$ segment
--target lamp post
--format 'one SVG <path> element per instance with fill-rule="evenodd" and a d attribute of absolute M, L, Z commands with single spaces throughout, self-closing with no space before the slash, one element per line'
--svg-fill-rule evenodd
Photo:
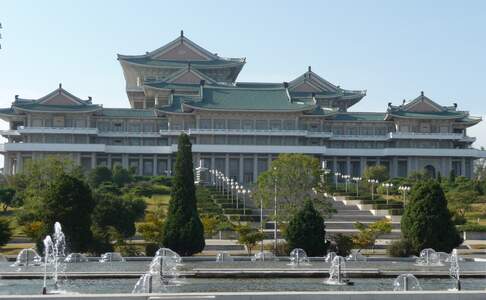
<path fill-rule="evenodd" d="M 402 195 L 404 207 L 405 207 L 406 203 L 406 198 L 407 192 L 409 192 L 411 188 L 409 187 L 411 186 L 400 186 L 399 185 L 398 190 L 402 192 Z"/>
<path fill-rule="evenodd" d="M 389 189 L 394 186 L 393 183 L 383 183 L 382 186 L 384 186 L 386 190 L 387 197 L 386 202 L 388 206 L 389 203 Z"/>
<path fill-rule="evenodd" d="M 335 179 L 335 185 L 337 191 L 338 188 L 338 180 L 339 176 L 343 175 L 342 174 L 338 172 L 336 172 L 334 173 Z"/>
<path fill-rule="evenodd" d="M 342 175 L 342 178 L 345 179 L 345 191 L 347 194 L 348 190 L 348 186 L 349 180 L 351 176 L 349 175 Z"/>
<path fill-rule="evenodd" d="M 239 195 L 241 192 L 241 186 L 238 185 L 238 183 L 236 183 L 235 188 L 236 203 L 236 207 L 238 210 L 239 206 Z"/>
<path fill-rule="evenodd" d="M 368 183 L 371 183 L 371 190 L 372 200 L 374 200 L 374 184 L 378 184 L 379 182 L 378 180 L 374 179 L 368 179 Z"/>
<path fill-rule="evenodd" d="M 359 197 L 359 181 L 363 180 L 362 179 L 361 177 L 353 177 L 353 181 L 355 181 L 356 185 L 356 196 Z"/>
<path fill-rule="evenodd" d="M 276 256 L 277 252 L 277 239 L 278 235 L 277 230 L 277 178 L 275 174 L 274 181 L 274 253 Z M 274 172 L 278 169 L 275 167 L 273 168 Z"/>
<path fill-rule="evenodd" d="M 244 215 L 246 215 L 246 193 L 250 194 L 249 193 L 250 191 L 243 188 L 242 191 L 243 205 Z"/>

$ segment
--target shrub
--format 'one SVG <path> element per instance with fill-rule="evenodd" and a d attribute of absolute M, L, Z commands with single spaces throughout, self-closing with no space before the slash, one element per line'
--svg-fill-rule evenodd
<path fill-rule="evenodd" d="M 388 255 L 394 257 L 408 257 L 412 255 L 413 253 L 412 246 L 410 242 L 404 239 L 393 241 L 390 245 L 389 244 L 386 250 Z"/>
<path fill-rule="evenodd" d="M 458 226 L 458 230 L 462 232 L 466 231 L 471 232 L 486 232 L 486 225 L 483 225 L 475 223 L 468 223 L 460 226 Z"/>
<path fill-rule="evenodd" d="M 330 237 L 329 249 L 328 250 L 336 253 L 337 255 L 345 257 L 349 255 L 350 254 L 353 247 L 353 241 L 351 236 L 340 233 L 338 233 Z"/>
<path fill-rule="evenodd" d="M 318 211 L 314 207 L 311 200 L 307 199 L 304 204 L 304 207 L 296 213 L 290 221 L 286 230 L 286 239 L 290 249 L 301 248 L 306 251 L 307 255 L 312 256 L 321 256 L 326 253 L 325 230 L 324 220 Z"/>
<path fill-rule="evenodd" d="M 12 235 L 12 231 L 8 220 L 4 218 L 0 218 L 0 246 L 2 246 L 6 244 L 10 239 Z"/>
<path fill-rule="evenodd" d="M 155 256 L 156 253 L 160 247 L 155 243 L 147 243 L 145 246 L 145 256 L 149 256 L 150 257 Z"/>

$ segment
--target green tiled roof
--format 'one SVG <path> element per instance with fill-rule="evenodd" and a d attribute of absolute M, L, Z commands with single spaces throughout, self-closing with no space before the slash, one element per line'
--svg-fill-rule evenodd
<path fill-rule="evenodd" d="M 341 121 L 384 121 L 385 119 L 385 113 L 373 113 L 375 112 L 359 113 L 348 112 L 346 113 L 338 113 L 330 117 L 331 119 Z"/>
<path fill-rule="evenodd" d="M 285 88 L 273 88 L 275 89 L 224 87 L 205 87 L 203 93 L 203 99 L 198 101 L 185 102 L 189 105 L 206 109 L 223 110 L 244 110 L 257 111 L 261 110 L 282 111 L 290 111 L 312 109 L 315 105 L 301 104 L 289 101 L 288 95 Z"/>
<path fill-rule="evenodd" d="M 234 84 L 238 87 L 245 88 L 281 88 L 283 87 L 283 83 L 278 83 L 258 82 L 236 82 L 236 84 Z"/>
<path fill-rule="evenodd" d="M 176 89 L 174 90 L 180 89 L 199 90 L 200 86 L 199 84 L 188 84 L 178 83 L 158 82 L 146 82 L 143 84 L 149 87 L 164 89 Z"/>
<path fill-rule="evenodd" d="M 465 117 L 465 113 L 460 111 L 453 111 L 431 112 L 419 112 L 397 111 L 392 111 L 388 113 L 392 116 L 407 118 L 428 119 L 454 119 L 461 118 Z"/>
<path fill-rule="evenodd" d="M 15 111 L 11 108 L 1 108 L 0 110 L 0 114 L 4 114 L 15 115 Z"/>
<path fill-rule="evenodd" d="M 141 109 L 121 108 L 103 108 L 101 113 L 105 116 L 114 117 L 155 117 L 156 113 L 154 109 Z"/>
<path fill-rule="evenodd" d="M 69 112 L 87 112 L 94 111 L 101 108 L 101 106 L 97 105 L 88 104 L 84 105 L 50 105 L 35 103 L 28 104 L 19 104 L 13 105 L 14 109 L 38 111 L 51 112 L 55 111 L 56 112 L 64 112 L 62 111 Z"/>
<path fill-rule="evenodd" d="M 144 65 L 164 67 L 186 67 L 190 62 L 191 67 L 198 68 L 230 67 L 237 65 L 243 65 L 244 61 L 240 59 L 220 59 L 204 61 L 196 61 L 174 60 L 165 60 L 153 59 L 149 57 L 135 57 L 131 58 L 127 57 L 121 57 L 120 60 L 126 61 L 132 63 Z"/>

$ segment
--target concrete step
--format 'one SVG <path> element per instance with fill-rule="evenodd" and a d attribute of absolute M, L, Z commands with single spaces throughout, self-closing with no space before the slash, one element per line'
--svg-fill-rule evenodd
<path fill-rule="evenodd" d="M 355 215 L 347 215 L 341 214 L 343 215 L 334 215 L 328 220 L 331 221 L 340 221 L 359 222 L 373 222 L 384 219 L 384 216 L 364 215 L 359 216 Z"/>

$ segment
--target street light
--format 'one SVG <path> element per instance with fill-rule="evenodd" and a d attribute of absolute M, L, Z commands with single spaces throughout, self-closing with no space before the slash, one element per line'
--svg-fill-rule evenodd
<path fill-rule="evenodd" d="M 389 202 L 389 189 L 394 186 L 393 183 L 383 183 L 382 186 L 384 186 L 386 189 L 387 198 L 386 200 L 387 206 Z"/>
<path fill-rule="evenodd" d="M 277 178 L 278 177 L 274 176 L 274 253 L 276 256 L 277 252 L 277 239 L 278 235 L 277 230 Z M 273 167 L 273 170 L 275 171 L 278 169 L 275 167 Z"/>
<path fill-rule="evenodd" d="M 347 194 L 348 190 L 348 186 L 349 180 L 351 176 L 349 175 L 342 175 L 342 178 L 345 179 L 345 191 Z"/>
<path fill-rule="evenodd" d="M 403 202 L 405 207 L 406 201 L 406 197 L 407 191 L 408 193 L 411 189 L 411 187 L 409 186 L 400 186 L 399 185 L 398 190 L 402 192 Z"/>
<path fill-rule="evenodd" d="M 338 179 L 342 174 L 339 172 L 335 172 L 334 174 L 335 178 L 335 182 L 336 190 L 338 189 Z"/>
<path fill-rule="evenodd" d="M 251 191 L 244 189 L 242 189 L 243 199 L 243 205 L 244 215 L 246 215 L 246 195 L 247 191 L 248 193 Z"/>
<path fill-rule="evenodd" d="M 372 200 L 374 200 L 374 184 L 378 184 L 379 182 L 378 180 L 374 179 L 368 179 L 368 183 L 371 183 L 371 188 Z"/>
<path fill-rule="evenodd" d="M 353 177 L 352 180 L 356 182 L 356 196 L 359 197 L 359 181 L 363 180 L 362 179 L 361 177 Z"/>

